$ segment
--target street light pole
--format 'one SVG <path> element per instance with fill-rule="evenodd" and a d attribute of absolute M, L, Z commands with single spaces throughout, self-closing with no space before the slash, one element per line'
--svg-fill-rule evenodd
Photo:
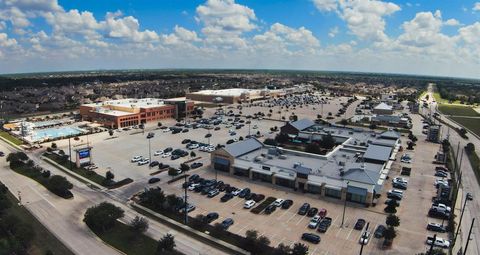
<path fill-rule="evenodd" d="M 347 193 L 348 191 L 346 191 L 346 193 L 344 201 L 344 206 L 343 210 L 342 219 L 341 227 L 343 228 L 344 221 L 346 208 L 347 200 Z M 348 190 L 348 186 L 349 182 L 347 182 L 347 190 Z"/>
<path fill-rule="evenodd" d="M 470 193 L 467 193 L 463 206 L 461 215 L 459 221 L 457 229 L 454 237 L 453 244 L 457 243 L 456 242 L 457 236 L 458 236 L 461 225 L 461 223 L 464 213 L 467 201 L 472 200 L 474 199 Z"/>
<path fill-rule="evenodd" d="M 469 232 L 467 241 L 464 249 L 463 254 L 467 254 L 466 252 L 469 244 L 469 240 L 470 241 L 473 228 L 474 222 L 475 222 L 475 218 L 473 218 L 472 221 Z"/>
<path fill-rule="evenodd" d="M 71 146 L 71 139 L 69 136 L 68 140 L 69 144 L 69 160 L 70 170 L 72 170 L 72 161 Z"/>
<path fill-rule="evenodd" d="M 185 185 L 184 192 L 184 203 L 185 201 L 184 209 L 185 217 L 184 221 L 185 225 L 188 225 L 188 219 L 187 202 L 187 188 Z M 187 175 L 185 173 L 184 177 L 186 183 L 187 181 Z"/>

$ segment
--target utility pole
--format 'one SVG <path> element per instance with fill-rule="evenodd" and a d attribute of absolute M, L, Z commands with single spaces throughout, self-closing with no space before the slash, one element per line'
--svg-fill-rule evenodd
<path fill-rule="evenodd" d="M 362 255 L 363 251 L 363 248 L 365 244 L 363 243 L 365 243 L 365 239 L 367 238 L 366 234 L 368 230 L 369 226 L 369 221 L 366 226 L 366 228 L 362 235 L 361 245 L 360 254 L 361 255 Z"/>
<path fill-rule="evenodd" d="M 343 228 L 345 215 L 347 200 L 348 185 L 349 183 L 347 180 L 347 188 L 344 202 L 344 206 L 343 210 L 342 219 L 341 228 Z"/>
<path fill-rule="evenodd" d="M 473 218 L 472 221 L 469 232 L 467 241 L 464 249 L 463 254 L 467 254 L 466 252 L 469 244 L 469 240 L 470 241 L 473 228 L 474 222 L 475 222 L 475 218 Z"/>
<path fill-rule="evenodd" d="M 467 202 L 473 200 L 473 196 L 469 193 L 467 193 L 466 196 L 463 206 L 461 214 L 458 225 L 454 238 L 453 243 L 454 245 L 456 242 L 457 236 L 458 236 L 461 225 L 461 223 L 464 213 Z"/>
<path fill-rule="evenodd" d="M 430 246 L 429 252 L 426 254 L 431 255 L 432 255 L 434 244 L 436 240 L 436 236 L 438 235 L 434 234 L 432 242 Z"/>
<path fill-rule="evenodd" d="M 69 136 L 68 140 L 69 146 L 69 161 L 70 169 L 71 171 L 73 167 L 72 166 L 72 161 L 71 146 L 71 139 Z"/>

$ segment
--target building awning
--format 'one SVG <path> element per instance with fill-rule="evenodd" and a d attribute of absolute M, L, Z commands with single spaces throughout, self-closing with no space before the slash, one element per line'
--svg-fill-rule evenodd
<path fill-rule="evenodd" d="M 327 189 L 341 191 L 342 187 L 335 186 L 331 185 L 325 185 L 326 190 Z"/>
<path fill-rule="evenodd" d="M 367 195 L 367 191 L 366 189 L 352 186 L 348 186 L 347 191 L 349 193 L 358 195 L 362 196 L 366 196 Z"/>
<path fill-rule="evenodd" d="M 307 180 L 307 184 L 309 185 L 320 186 L 318 187 L 322 186 L 322 183 L 316 182 L 309 180 Z"/>
<path fill-rule="evenodd" d="M 385 167 L 385 169 L 391 169 L 391 167 L 393 163 L 393 161 L 391 160 L 389 161 L 388 161 Z"/>
<path fill-rule="evenodd" d="M 226 159 L 218 157 L 214 157 L 214 163 L 225 165 L 229 165 L 230 163 L 230 161 Z"/>
<path fill-rule="evenodd" d="M 272 174 L 272 172 L 264 170 L 252 168 L 250 170 L 253 172 L 259 173 L 265 175 L 271 176 Z"/>
<path fill-rule="evenodd" d="M 295 179 L 295 176 L 286 175 L 280 174 L 276 174 L 275 176 L 278 180 L 278 178 L 285 179 L 292 181 L 296 180 Z"/>

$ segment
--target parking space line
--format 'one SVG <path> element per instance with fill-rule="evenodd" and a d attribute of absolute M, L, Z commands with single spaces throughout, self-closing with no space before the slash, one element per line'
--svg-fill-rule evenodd
<path fill-rule="evenodd" d="M 278 218 L 277 216 L 277 220 L 281 219 L 282 217 L 288 213 L 291 208 L 291 207 L 286 210 L 284 211 L 286 212 L 282 213 Z"/>
<path fill-rule="evenodd" d="M 295 225 L 298 225 L 306 216 L 307 215 L 303 215 L 297 222 Z"/>
<path fill-rule="evenodd" d="M 316 254 L 315 253 L 318 247 L 314 247 L 316 248 L 312 251 L 312 254 Z"/>
<path fill-rule="evenodd" d="M 289 220 L 292 220 L 296 215 L 294 212 L 291 217 L 286 221 L 287 223 L 291 221 Z"/>
<path fill-rule="evenodd" d="M 353 228 L 351 228 L 346 238 L 348 240 L 353 230 Z"/>
<path fill-rule="evenodd" d="M 235 206 L 244 201 L 244 199 L 238 197 L 239 201 L 237 201 L 237 202 L 232 205 Z"/>

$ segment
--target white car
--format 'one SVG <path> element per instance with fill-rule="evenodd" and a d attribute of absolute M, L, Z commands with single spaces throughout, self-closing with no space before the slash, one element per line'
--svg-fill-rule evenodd
<path fill-rule="evenodd" d="M 157 151 L 155 151 L 154 154 L 154 156 L 158 156 L 163 154 L 163 151 L 161 150 Z"/>
<path fill-rule="evenodd" d="M 451 207 L 445 205 L 445 204 L 440 203 L 438 204 L 432 204 L 432 208 L 436 208 L 439 211 L 444 211 L 451 212 Z"/>
<path fill-rule="evenodd" d="M 272 203 L 277 207 L 280 207 L 284 202 L 286 200 L 279 198 L 277 199 Z"/>
<path fill-rule="evenodd" d="M 171 153 L 169 152 L 165 153 L 162 155 L 162 158 L 166 158 L 171 157 Z"/>
<path fill-rule="evenodd" d="M 308 226 L 308 228 L 315 229 L 318 225 L 321 219 L 320 215 L 317 215 L 313 217 L 310 222 Z"/>
<path fill-rule="evenodd" d="M 253 207 L 256 203 L 254 200 L 249 200 L 245 202 L 244 207 L 245 209 L 249 209 Z"/>
<path fill-rule="evenodd" d="M 449 241 L 445 239 L 440 237 L 436 237 L 435 241 L 434 238 L 429 236 L 427 239 L 426 243 L 431 245 L 433 241 L 433 245 L 435 246 L 438 246 L 444 248 L 448 248 L 450 247 L 450 243 Z"/>
<path fill-rule="evenodd" d="M 191 145 L 187 146 L 187 148 L 192 150 L 195 149 L 196 149 L 200 146 L 197 144 L 189 144 Z"/>
<path fill-rule="evenodd" d="M 137 162 L 138 166 L 144 165 L 150 163 L 150 160 L 148 158 L 144 158 L 146 159 L 143 159 Z"/>
<path fill-rule="evenodd" d="M 396 182 L 408 184 L 408 179 L 401 177 L 396 177 L 391 181 L 395 181 Z"/>
<path fill-rule="evenodd" d="M 194 183 L 196 184 L 191 184 L 188 188 L 189 191 L 193 191 L 196 187 L 200 185 L 200 183 Z"/>
<path fill-rule="evenodd" d="M 171 131 L 168 127 L 167 129 L 165 129 L 161 132 L 166 133 L 167 133 Z"/>
<path fill-rule="evenodd" d="M 258 127 L 259 126 L 255 125 L 254 124 L 253 129 L 258 129 Z"/>
<path fill-rule="evenodd" d="M 131 160 L 132 163 L 138 162 L 138 161 L 142 160 L 143 157 L 141 156 L 134 156 Z"/>
<path fill-rule="evenodd" d="M 437 186 L 441 184 L 443 184 L 445 186 L 449 186 L 448 180 L 442 179 L 436 179 L 434 185 Z"/>
<path fill-rule="evenodd" d="M 360 236 L 359 243 L 364 245 L 368 244 L 368 243 L 370 239 L 371 233 L 368 231 L 366 231 Z"/>
<path fill-rule="evenodd" d="M 387 194 L 397 194 L 403 196 L 403 191 L 401 190 L 396 189 L 392 189 L 388 191 Z"/>
<path fill-rule="evenodd" d="M 238 196 L 239 194 L 243 189 L 237 189 L 231 193 L 233 194 L 231 195 Z"/>
<path fill-rule="evenodd" d="M 212 152 L 216 150 L 213 148 L 207 148 L 207 152 Z"/>

